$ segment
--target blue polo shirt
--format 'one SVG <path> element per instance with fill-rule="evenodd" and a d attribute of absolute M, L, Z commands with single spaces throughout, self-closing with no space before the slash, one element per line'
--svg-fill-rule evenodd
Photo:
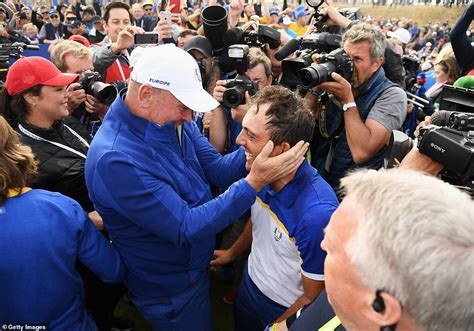
<path fill-rule="evenodd" d="M 304 292 L 301 280 L 301 274 L 313 280 L 324 281 L 324 262 L 326 254 L 321 248 L 320 244 L 324 236 L 323 230 L 327 225 L 332 214 L 338 205 L 338 200 L 333 190 L 319 174 L 316 170 L 305 161 L 298 170 L 294 179 L 290 182 L 279 192 L 274 192 L 269 185 L 259 192 L 257 199 L 252 208 L 252 223 L 253 239 L 251 253 L 249 257 L 248 270 L 251 279 L 263 294 L 272 300 L 286 307 L 291 306 Z"/>

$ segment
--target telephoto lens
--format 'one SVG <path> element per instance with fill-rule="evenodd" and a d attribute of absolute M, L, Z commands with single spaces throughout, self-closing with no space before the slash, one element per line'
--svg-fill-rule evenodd
<path fill-rule="evenodd" d="M 331 73 L 336 72 L 337 66 L 332 62 L 325 62 L 327 63 L 318 64 L 314 66 L 310 66 L 306 68 L 301 69 L 299 75 L 300 84 L 305 88 L 311 88 L 320 84 L 326 82 L 331 79 Z"/>

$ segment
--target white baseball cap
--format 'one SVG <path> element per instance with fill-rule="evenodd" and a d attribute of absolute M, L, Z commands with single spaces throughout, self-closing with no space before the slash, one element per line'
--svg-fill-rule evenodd
<path fill-rule="evenodd" d="M 166 44 L 152 47 L 139 47 L 132 52 L 130 62 L 133 66 L 131 74 L 131 79 L 136 82 L 142 84 L 148 84 L 153 87 L 169 91 L 181 102 L 190 109 L 197 112 L 207 112 L 212 110 L 220 105 L 208 92 L 203 89 L 200 71 L 197 63 L 193 57 L 185 51 L 177 47 L 173 44 Z"/>
<path fill-rule="evenodd" d="M 403 28 L 398 28 L 395 32 L 389 31 L 388 30 L 387 34 L 390 38 L 391 37 L 398 39 L 401 42 L 405 44 L 406 44 L 410 41 L 411 37 L 411 35 L 409 31 Z"/>

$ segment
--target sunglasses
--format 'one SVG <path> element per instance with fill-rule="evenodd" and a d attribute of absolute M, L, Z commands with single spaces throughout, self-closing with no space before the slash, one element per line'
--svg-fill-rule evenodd
<path fill-rule="evenodd" d="M 76 20 L 76 19 L 75 15 L 74 17 L 66 17 L 65 20 L 68 21 L 72 21 Z"/>
<path fill-rule="evenodd" d="M 57 15 L 50 15 L 51 20 L 52 19 L 59 18 L 59 16 Z"/>
<path fill-rule="evenodd" d="M 49 12 L 43 12 L 40 14 L 45 15 L 49 14 L 47 13 Z"/>

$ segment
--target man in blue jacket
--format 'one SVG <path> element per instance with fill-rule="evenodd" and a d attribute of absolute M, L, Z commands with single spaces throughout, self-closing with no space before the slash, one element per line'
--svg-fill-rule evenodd
<path fill-rule="evenodd" d="M 288 152 L 275 157 L 269 157 L 274 143 L 267 144 L 248 175 L 245 168 L 245 155 L 242 149 L 223 157 L 209 144 L 192 121 L 192 111 L 207 112 L 219 105 L 202 87 L 198 65 L 191 55 L 173 45 L 139 49 L 132 57 L 133 69 L 129 86 L 112 105 L 90 148 L 86 165 L 86 180 L 91 198 L 124 262 L 128 268 L 126 280 L 136 306 L 156 330 L 183 330 L 191 327 L 195 330 L 213 330 L 208 287 L 207 266 L 213 254 L 216 233 L 226 227 L 253 204 L 257 192 L 269 183 L 296 171 L 303 160 L 308 145 L 300 142 Z M 224 194 L 212 200 L 209 183 L 220 187 L 231 185 Z"/>

